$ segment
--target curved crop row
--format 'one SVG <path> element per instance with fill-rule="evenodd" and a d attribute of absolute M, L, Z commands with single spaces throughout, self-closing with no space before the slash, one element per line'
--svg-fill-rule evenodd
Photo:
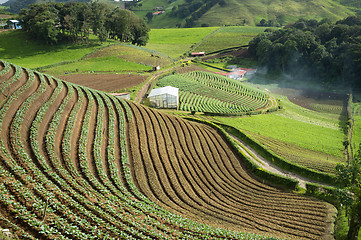
<path fill-rule="evenodd" d="M 217 74 L 198 71 L 181 74 L 166 76 L 158 82 L 158 86 L 168 86 L 168 85 L 179 88 L 180 92 L 179 107 L 180 110 L 206 112 L 222 114 L 239 114 L 253 111 L 257 111 L 268 105 L 268 95 L 261 91 L 254 89 L 232 79 L 221 76 Z"/>
<path fill-rule="evenodd" d="M 300 239 L 316 239 L 323 235 L 325 231 L 324 222 L 327 212 L 323 204 L 294 194 L 281 192 L 254 180 L 244 170 L 240 161 L 217 133 L 213 129 L 201 125 L 188 123 L 175 117 L 164 115 L 152 110 L 136 105 L 131 105 L 134 117 L 134 123 L 130 125 L 132 162 L 135 167 L 134 172 L 135 181 L 141 191 L 154 202 L 179 214 L 216 226 L 222 225 L 230 228 L 268 234 L 272 233 L 278 236 L 285 236 Z"/>
<path fill-rule="evenodd" d="M 235 239 L 262 239 L 267 238 L 252 234 L 247 234 L 204 225 L 175 214 L 172 208 L 163 208 L 150 200 L 144 193 L 148 193 L 138 178 L 133 181 L 134 173 L 144 166 L 135 164 L 145 156 L 143 151 L 139 151 L 138 145 L 133 146 L 134 129 L 140 118 L 134 116 L 135 109 L 134 105 L 104 93 L 69 83 L 1 61 L 0 66 L 2 91 L 0 113 L 0 227 L 9 229 L 21 239 L 196 239 L 228 238 Z M 231 210 L 228 210 L 226 204 L 215 201 L 204 207 L 208 214 L 215 210 L 219 215 L 224 209 L 227 213 L 225 219 L 233 221 L 234 209 L 238 210 L 236 196 L 230 192 L 237 188 L 233 187 L 226 191 L 232 195 Z M 187 211 L 198 204 L 204 204 L 204 197 L 194 190 L 200 190 L 199 186 L 187 194 L 188 188 L 183 191 L 188 196 Z M 154 112 L 146 118 L 146 124 L 154 129 L 166 125 L 167 119 Z M 158 130 L 159 144 L 171 141 L 170 132 L 164 133 Z M 201 160 L 194 148 L 187 158 Z M 168 161 L 178 158 L 178 149 L 168 156 Z M 140 132 L 137 136 L 147 145 L 147 136 Z M 153 151 L 154 162 L 163 155 L 155 156 L 160 151 Z M 168 148 L 155 144 L 155 148 L 163 149 L 162 154 Z M 178 177 L 178 173 L 167 182 L 173 187 L 172 181 Z M 183 196 L 178 195 L 178 203 L 182 202 Z M 315 216 L 311 221 L 318 221 L 319 216 Z M 148 110 L 141 110 L 145 117 Z M 237 219 L 241 219 L 240 214 L 236 214 Z M 142 179 L 148 183 L 151 179 Z M 184 188 L 179 181 L 179 188 Z M 218 219 L 217 214 L 212 219 Z"/>

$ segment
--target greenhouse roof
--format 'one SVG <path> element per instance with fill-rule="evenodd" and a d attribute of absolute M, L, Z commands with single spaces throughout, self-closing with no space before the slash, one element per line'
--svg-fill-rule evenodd
<path fill-rule="evenodd" d="M 179 89 L 171 86 L 167 86 L 165 87 L 154 89 L 151 91 L 148 97 L 156 96 L 159 95 L 167 94 L 175 96 L 178 96 L 178 93 Z"/>

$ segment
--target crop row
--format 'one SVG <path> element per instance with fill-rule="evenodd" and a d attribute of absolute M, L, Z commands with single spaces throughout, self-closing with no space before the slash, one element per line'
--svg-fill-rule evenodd
<path fill-rule="evenodd" d="M 266 106 L 268 102 L 268 95 L 260 91 L 246 86 L 239 82 L 216 74 L 198 71 L 186 73 L 168 76 L 162 79 L 158 82 L 158 86 L 166 86 L 168 85 L 179 88 L 181 92 L 179 109 L 187 111 L 201 111 L 205 112 L 234 114 L 252 111 L 256 111 Z"/>
<path fill-rule="evenodd" d="M 11 228 L 14 233 L 23 239 L 175 239 L 208 239 L 212 238 L 259 239 L 264 237 L 211 227 L 185 218 L 200 214 L 207 223 L 223 222 L 227 226 L 239 227 L 261 233 L 275 231 L 281 234 L 289 234 L 287 227 L 281 231 L 279 221 L 285 221 L 286 226 L 298 222 L 289 233 L 306 237 L 317 235 L 323 229 L 324 209 L 323 205 L 296 195 L 284 193 L 255 181 L 243 171 L 237 159 L 220 136 L 210 129 L 184 122 L 179 119 L 158 113 L 98 91 L 61 81 L 52 77 L 11 65 L 13 73 L 0 76 L 0 83 L 10 95 L 5 97 L 0 109 L 0 205 L 3 210 L 0 215 L 0 227 Z M 305 228 L 309 229 L 302 235 L 298 233 Z M 282 218 L 277 212 L 282 212 L 286 218 Z"/>
<path fill-rule="evenodd" d="M 135 178 L 140 187 L 149 198 L 165 207 L 170 208 L 187 216 L 200 218 L 204 217 L 203 221 L 214 222 L 222 222 L 226 225 L 236 226 L 240 228 L 251 228 L 255 231 L 277 232 L 281 234 L 288 234 L 296 236 L 313 238 L 324 231 L 322 222 L 325 212 L 322 206 L 295 195 L 283 193 L 254 181 L 241 167 L 235 157 L 216 133 L 209 129 L 184 123 L 178 119 L 164 116 L 156 112 L 132 105 L 136 126 L 133 130 L 132 154 L 134 154 L 133 161 L 136 161 Z M 313 215 L 316 211 L 320 214 Z M 278 228 L 281 221 L 282 227 Z"/>
<path fill-rule="evenodd" d="M 297 164 L 317 171 L 329 173 L 334 174 L 335 172 L 336 163 L 343 160 L 332 155 L 325 154 L 321 152 L 318 152 L 306 149 L 289 144 L 273 139 L 265 137 L 259 136 L 254 136 L 255 139 L 265 145 L 269 149 L 279 156 L 292 162 Z"/>

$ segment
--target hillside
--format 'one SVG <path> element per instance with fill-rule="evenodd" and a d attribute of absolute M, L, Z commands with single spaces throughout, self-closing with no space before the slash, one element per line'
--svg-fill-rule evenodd
<path fill-rule="evenodd" d="M 269 236 L 302 239 L 312 239 L 324 237 L 329 233 L 327 204 L 295 194 L 282 191 L 259 182 L 249 175 L 243 166 L 241 157 L 236 155 L 215 129 L 158 112 L 111 96 L 104 93 L 62 81 L 56 78 L 0 61 L 0 145 L 1 149 L 0 158 L 0 227 L 9 229 L 22 239 L 112 239 L 116 238 L 155 239 L 194 238 L 265 239 L 258 236 L 212 228 L 219 227 Z M 211 227 L 194 222 L 208 223 Z"/>
<path fill-rule="evenodd" d="M 131 9 L 139 16 L 148 20 L 151 19 L 148 23 L 151 28 L 166 28 L 180 26 L 194 27 L 205 26 L 240 25 L 249 25 L 253 26 L 259 23 L 263 19 L 282 25 L 298 20 L 300 18 L 313 18 L 319 20 L 323 18 L 328 18 L 332 20 L 337 20 L 360 12 L 361 6 L 359 1 L 345 0 L 311 0 L 307 1 L 287 0 L 225 0 L 219 1 L 211 0 L 203 1 L 195 0 L 191 1 L 177 0 L 170 1 L 166 0 L 144 0 L 136 3 L 126 3 L 126 7 Z M 54 0 L 10 0 L 3 5 L 10 6 L 10 11 L 17 13 L 28 5 L 34 3 L 55 2 Z M 111 4 L 118 7 L 122 7 L 123 3 L 110 0 L 98 0 L 101 2 Z M 164 14 L 156 15 L 149 14 L 160 10 L 164 10 Z M 77 0 L 74 2 L 91 2 L 91 0 Z M 67 2 L 70 0 L 61 0 L 56 2 Z M 146 17 L 147 13 L 151 16 Z"/>
<path fill-rule="evenodd" d="M 354 15 L 359 9 L 358 4 L 350 5 L 350 1 L 324 0 L 297 1 L 295 0 L 229 0 L 219 1 L 210 8 L 205 10 L 201 10 L 205 5 L 198 5 L 190 9 L 185 6 L 192 6 L 185 4 L 183 0 L 172 1 L 162 0 L 155 1 L 151 0 L 144 0 L 140 2 L 141 6 L 131 8 L 136 14 L 142 17 L 146 16 L 147 12 L 156 12 L 155 7 L 163 7 L 165 11 L 163 14 L 154 16 L 148 25 L 153 28 L 159 28 L 176 27 L 177 24 L 183 26 L 187 25 L 186 19 L 192 18 L 195 22 L 190 27 L 199 26 L 244 25 L 255 25 L 263 19 L 276 21 L 282 25 L 295 21 L 300 18 L 314 18 L 319 20 L 323 18 L 328 18 L 334 20 L 340 19 L 350 15 Z M 194 0 L 189 2 L 198 2 Z"/>

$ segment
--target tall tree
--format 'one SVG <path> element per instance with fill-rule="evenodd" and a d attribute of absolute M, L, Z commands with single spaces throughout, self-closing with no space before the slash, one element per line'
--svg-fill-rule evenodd
<path fill-rule="evenodd" d="M 349 230 L 347 236 L 347 240 L 357 240 L 361 226 L 361 152 L 359 151 L 356 157 L 348 166 L 340 164 L 336 167 L 338 179 L 341 184 L 342 184 L 345 194 L 342 194 L 343 197 L 340 199 L 342 203 L 346 203 L 346 207 L 350 207 L 350 217 Z M 345 198 L 344 196 L 350 196 Z"/>

